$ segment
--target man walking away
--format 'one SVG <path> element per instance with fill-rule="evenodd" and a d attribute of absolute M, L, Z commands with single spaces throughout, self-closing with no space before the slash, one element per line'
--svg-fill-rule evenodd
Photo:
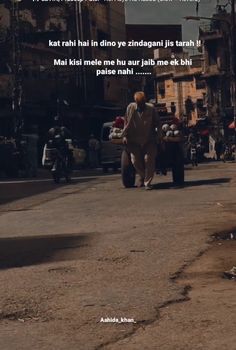
<path fill-rule="evenodd" d="M 74 159 L 72 150 L 70 149 L 66 140 L 71 138 L 72 137 L 71 133 L 69 129 L 63 125 L 63 121 L 61 117 L 57 115 L 57 116 L 54 117 L 54 126 L 48 130 L 48 138 L 49 140 L 53 140 L 54 147 L 57 148 L 61 155 L 64 159 L 64 166 L 68 169 L 66 170 L 70 172 L 72 171 Z M 52 170 L 55 170 L 54 166 Z"/>
<path fill-rule="evenodd" d="M 157 129 L 159 126 L 159 120 L 158 115 L 153 105 L 146 103 L 146 98 L 144 93 L 142 91 L 134 93 L 134 98 L 135 102 L 128 105 L 125 118 L 125 126 L 123 135 L 124 137 L 123 141 L 127 146 L 127 148 L 131 155 L 131 160 L 139 176 L 138 187 L 144 187 L 148 190 L 152 189 L 151 183 L 155 172 L 155 164 L 157 149 Z"/>

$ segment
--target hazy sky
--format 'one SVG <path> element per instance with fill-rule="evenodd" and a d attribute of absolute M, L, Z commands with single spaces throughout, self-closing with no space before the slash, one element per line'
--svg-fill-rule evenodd
<path fill-rule="evenodd" d="M 182 18 L 189 15 L 196 16 L 196 2 L 181 2 L 177 0 L 173 0 L 172 2 L 136 2 L 138 3 L 130 2 L 126 1 L 126 22 L 130 24 L 140 23 L 145 24 L 182 24 L 183 40 L 191 39 L 196 40 L 198 36 L 198 31 L 199 21 L 187 21 Z M 212 15 L 216 6 L 216 0 L 202 0 L 199 4 L 199 10 L 198 15 L 208 17 Z"/>

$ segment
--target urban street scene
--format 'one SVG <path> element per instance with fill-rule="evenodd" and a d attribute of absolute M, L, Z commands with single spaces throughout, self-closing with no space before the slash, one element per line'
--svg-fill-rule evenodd
<path fill-rule="evenodd" d="M 88 1 L 0 0 L 0 350 L 235 350 L 236 298 L 236 67 L 236 26 L 235 1 L 139 1 Z"/>

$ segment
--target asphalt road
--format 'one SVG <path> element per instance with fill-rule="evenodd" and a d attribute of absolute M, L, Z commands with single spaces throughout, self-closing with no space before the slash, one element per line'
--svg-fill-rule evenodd
<path fill-rule="evenodd" d="M 44 350 L 141 349 L 183 349 L 180 336 L 179 347 L 171 339 L 162 347 L 157 346 L 157 340 L 141 343 L 140 338 L 135 346 L 130 343 L 130 339 L 156 322 L 162 323 L 161 311 L 164 307 L 186 300 L 187 287 L 176 283 L 184 267 L 192 264 L 199 255 L 207 248 L 211 235 L 224 229 L 233 227 L 235 214 L 235 164 L 212 163 L 200 166 L 196 169 L 186 171 L 186 187 L 179 189 L 172 188 L 169 177 L 155 177 L 156 186 L 152 192 L 141 189 L 126 189 L 122 187 L 119 174 L 104 176 L 100 174 L 84 174 L 68 185 L 55 186 L 50 180 L 44 179 L 10 183 L 0 182 L 0 348 L 4 350 Z M 198 349 L 198 340 L 193 338 L 191 349 Z M 168 329 L 161 327 L 159 336 L 160 340 Z M 107 317 L 110 322 L 103 322 Z"/>

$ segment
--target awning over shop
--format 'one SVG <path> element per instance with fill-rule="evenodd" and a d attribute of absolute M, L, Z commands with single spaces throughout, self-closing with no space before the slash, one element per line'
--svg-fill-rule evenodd
<path fill-rule="evenodd" d="M 235 129 L 236 127 L 235 122 L 234 121 L 230 123 L 228 127 L 230 129 Z"/>
<path fill-rule="evenodd" d="M 155 79 L 157 81 L 164 81 L 164 80 L 172 78 L 174 76 L 173 72 L 165 72 L 167 73 L 156 74 Z"/>
<path fill-rule="evenodd" d="M 209 134 L 209 130 L 207 129 L 203 130 L 201 130 L 200 133 L 201 136 L 208 136 Z"/>
<path fill-rule="evenodd" d="M 187 72 L 184 73 L 180 74 L 182 73 L 177 74 L 173 77 L 173 81 L 175 82 L 182 81 L 193 81 L 194 75 L 196 74 L 190 73 L 185 73 Z"/>

